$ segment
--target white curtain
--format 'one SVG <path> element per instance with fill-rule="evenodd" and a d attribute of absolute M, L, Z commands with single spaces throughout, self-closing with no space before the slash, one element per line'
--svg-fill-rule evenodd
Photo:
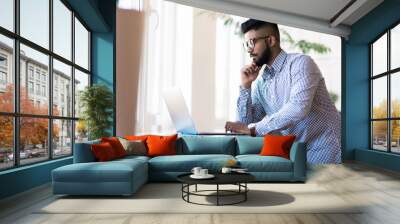
<path fill-rule="evenodd" d="M 145 23 L 145 29 L 144 46 L 142 54 L 144 59 L 142 63 L 141 72 L 139 80 L 139 95 L 137 111 L 136 133 L 141 134 L 164 134 L 176 132 L 172 124 L 165 104 L 162 97 L 162 90 L 171 87 L 180 87 L 190 111 L 191 105 L 191 84 L 192 62 L 192 28 L 193 8 L 161 0 L 144 1 L 144 11 L 146 16 Z"/>
<path fill-rule="evenodd" d="M 216 86 L 215 115 L 217 123 L 215 127 L 224 127 L 224 123 L 228 120 L 232 121 L 236 119 L 236 104 L 239 93 L 240 77 L 240 70 L 245 64 L 250 62 L 250 58 L 242 45 L 243 41 L 239 34 L 237 29 L 234 25 L 226 27 L 224 17 L 217 17 L 216 26 L 216 59 L 215 78 Z M 245 18 L 235 16 L 231 16 L 234 22 L 243 22 Z"/>
<path fill-rule="evenodd" d="M 197 10 L 194 8 L 162 0 L 144 1 L 144 11 L 146 16 L 145 25 L 145 42 L 142 54 L 143 58 L 139 84 L 139 96 L 137 108 L 136 134 L 168 134 L 176 132 L 171 120 L 162 96 L 162 90 L 171 87 L 179 87 L 183 94 L 190 113 L 194 104 L 197 111 L 193 117 L 195 121 L 202 121 L 202 124 L 195 124 L 205 129 L 197 131 L 222 131 L 226 120 L 236 120 L 236 102 L 238 94 L 240 81 L 240 70 L 244 64 L 248 63 L 250 59 L 242 46 L 242 38 L 235 31 L 236 27 L 225 25 L 226 16 L 214 12 Z M 194 55 L 194 44 L 196 44 L 196 49 L 208 49 L 211 45 L 217 48 L 203 52 L 208 58 L 215 58 L 215 63 L 205 64 L 204 58 L 193 61 Z M 206 69 L 214 74 L 208 74 L 196 79 L 196 84 L 192 82 L 194 64 L 198 66 L 214 66 L 213 69 Z M 201 30 L 203 26 L 208 26 L 209 33 L 201 33 L 201 35 L 214 35 L 216 43 L 210 43 L 201 40 L 201 36 L 194 38 L 193 34 L 197 29 Z M 202 94 L 193 92 L 196 88 L 192 88 L 192 85 L 209 86 L 215 90 L 198 89 L 195 91 L 207 91 L 207 97 L 214 98 L 196 98 L 196 102 L 192 102 L 192 96 Z M 231 16 L 235 22 L 245 20 L 245 18 Z M 200 16 L 206 16 L 212 20 L 205 19 Z M 214 105 L 207 104 L 212 99 Z M 200 26 L 195 28 L 193 23 Z M 210 108 L 213 112 L 209 114 Z M 198 40 L 194 43 L 194 39 Z"/>

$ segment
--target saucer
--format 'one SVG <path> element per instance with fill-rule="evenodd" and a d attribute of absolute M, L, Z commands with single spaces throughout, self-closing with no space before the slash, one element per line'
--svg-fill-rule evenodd
<path fill-rule="evenodd" d="M 215 176 L 211 174 L 203 175 L 196 175 L 192 174 L 191 176 L 190 174 L 190 178 L 197 179 L 210 179 L 215 177 Z"/>

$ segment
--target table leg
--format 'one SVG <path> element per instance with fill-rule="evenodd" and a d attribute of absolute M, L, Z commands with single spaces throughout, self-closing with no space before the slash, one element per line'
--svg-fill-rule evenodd
<path fill-rule="evenodd" d="M 198 191 L 197 186 L 197 184 L 195 184 L 195 192 L 197 192 Z"/>
<path fill-rule="evenodd" d="M 190 202 L 189 198 L 190 192 L 190 184 L 188 184 L 187 187 L 187 192 L 188 190 L 187 197 L 187 201 Z"/>
<path fill-rule="evenodd" d="M 248 193 L 247 185 L 247 181 L 245 184 L 245 201 L 247 201 L 247 191 Z"/>
<path fill-rule="evenodd" d="M 219 184 L 217 184 L 217 206 L 219 206 Z"/>

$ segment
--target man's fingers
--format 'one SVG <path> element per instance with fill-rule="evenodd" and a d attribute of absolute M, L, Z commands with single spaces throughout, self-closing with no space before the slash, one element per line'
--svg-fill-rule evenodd
<path fill-rule="evenodd" d="M 236 131 L 237 122 L 226 122 L 225 127 L 225 131 L 228 132 L 228 131 L 232 132 L 236 132 L 237 130 Z"/>
<path fill-rule="evenodd" d="M 252 67 L 250 69 L 252 75 L 255 71 L 253 67 Z"/>
<path fill-rule="evenodd" d="M 226 122 L 225 127 L 225 131 L 230 131 L 231 127 L 231 122 Z"/>

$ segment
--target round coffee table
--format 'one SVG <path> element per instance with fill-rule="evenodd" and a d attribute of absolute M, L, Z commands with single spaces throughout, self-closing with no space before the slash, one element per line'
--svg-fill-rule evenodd
<path fill-rule="evenodd" d="M 211 179 L 194 179 L 190 177 L 191 173 L 186 174 L 178 175 L 177 180 L 182 183 L 181 192 L 182 190 L 182 199 L 187 202 L 190 203 L 202 205 L 217 205 L 217 206 L 238 204 L 247 200 L 247 193 L 249 190 L 246 184 L 255 180 L 255 178 L 253 175 L 246 173 L 231 173 L 225 174 L 219 173 L 213 174 L 215 177 Z M 209 204 L 197 203 L 190 200 L 190 196 L 216 197 L 216 204 Z M 221 197 L 231 197 L 234 196 L 240 196 L 239 200 L 229 203 L 221 203 Z M 198 190 L 196 185 L 213 185 L 217 186 L 215 190 Z M 220 185 L 234 185 L 238 186 L 237 190 L 228 190 L 220 189 Z M 190 186 L 194 186 L 192 185 L 196 186 L 194 191 L 190 191 Z M 206 194 L 204 193 L 215 192 L 215 194 Z"/>

